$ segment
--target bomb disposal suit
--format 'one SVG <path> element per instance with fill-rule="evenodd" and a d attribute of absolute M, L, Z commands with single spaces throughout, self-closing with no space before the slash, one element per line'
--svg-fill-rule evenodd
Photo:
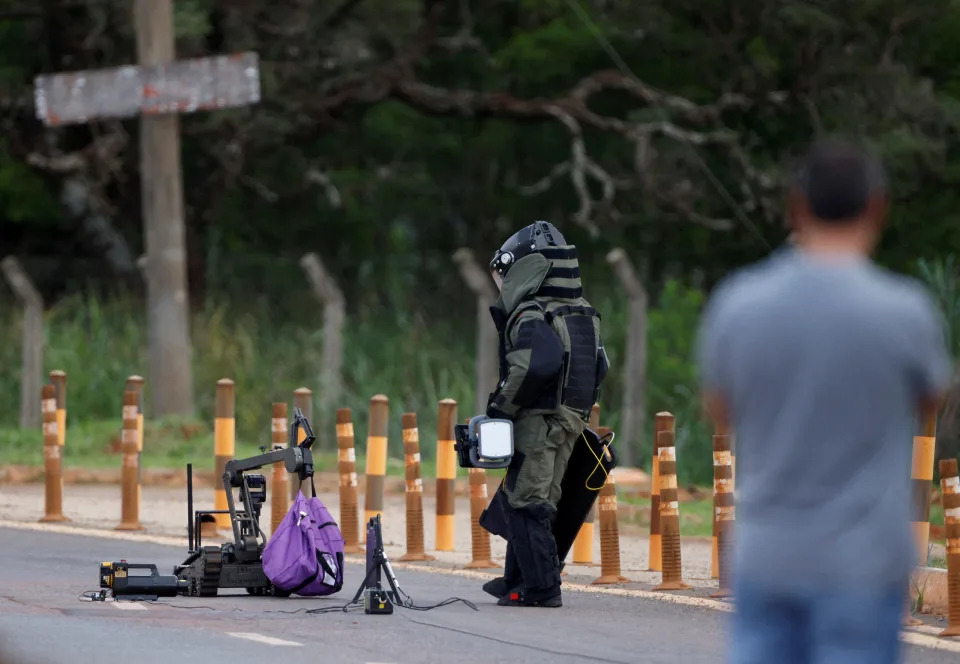
<path fill-rule="evenodd" d="M 490 310 L 499 334 L 500 360 L 500 381 L 488 400 L 487 416 L 513 420 L 514 455 L 505 475 L 507 549 L 504 576 L 484 584 L 484 590 L 500 599 L 498 604 L 506 606 L 560 606 L 561 567 L 551 526 L 560 496 L 560 487 L 573 447 L 587 423 L 608 365 L 599 332 L 600 316 L 583 297 L 577 252 L 552 224 L 540 220 L 508 238 L 489 264 L 501 294 Z"/>

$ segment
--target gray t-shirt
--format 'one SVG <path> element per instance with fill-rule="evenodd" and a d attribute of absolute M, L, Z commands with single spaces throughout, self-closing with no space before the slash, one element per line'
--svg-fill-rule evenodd
<path fill-rule="evenodd" d="M 733 574 L 765 585 L 786 590 L 855 587 L 861 590 L 904 582 L 916 555 L 910 527 L 911 452 L 919 399 L 946 389 L 952 368 L 944 344 L 941 316 L 918 282 L 885 271 L 868 260 L 824 260 L 788 248 L 727 278 L 712 294 L 701 323 L 698 350 L 702 388 L 721 391 L 728 404 L 736 449 L 736 514 Z"/>

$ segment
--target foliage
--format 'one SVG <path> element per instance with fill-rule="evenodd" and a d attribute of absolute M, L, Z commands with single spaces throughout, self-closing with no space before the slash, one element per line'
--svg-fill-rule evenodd
<path fill-rule="evenodd" d="M 817 132 L 846 131 L 862 136 L 886 157 L 894 177 L 895 212 L 881 259 L 897 268 L 960 249 L 956 131 L 960 118 L 960 68 L 956 66 L 960 6 L 947 0 L 918 4 L 904 0 L 862 0 L 844 5 L 680 0 L 619 4 L 594 0 L 415 2 L 274 5 L 260 1 L 229 4 L 194 0 L 174 3 L 179 57 L 251 49 L 261 54 L 263 103 L 253 108 L 183 116 L 183 155 L 192 300 L 201 306 L 217 252 L 263 251 L 294 262 L 305 247 L 317 249 L 340 282 L 351 285 L 351 303 L 365 303 L 386 284 L 403 307 L 442 312 L 459 295 L 447 287 L 425 301 L 414 294 L 449 280 L 449 254 L 464 244 L 486 253 L 520 224 L 547 217 L 563 226 L 588 257 L 619 245 L 649 266 L 645 278 L 653 292 L 672 276 L 701 276 L 707 286 L 733 267 L 762 255 L 781 238 L 778 191 L 784 163 Z M 106 248 L 73 212 L 58 207 L 65 182 L 80 171 L 119 240 L 137 253 L 143 245 L 138 192 L 137 123 L 131 119 L 44 131 L 33 117 L 31 84 L 37 73 L 128 63 L 136 52 L 128 1 L 108 0 L 83 6 L 9 0 L 0 14 L 0 110 L 11 138 L 8 153 L 22 174 L 0 154 L 0 201 L 17 201 L 3 215 L 3 244 L 22 255 L 46 295 L 55 296 L 92 286 L 109 287 L 117 276 L 102 264 Z M 585 176 L 586 193 L 599 201 L 607 182 L 617 190 L 612 205 L 596 204 L 588 219 L 572 220 L 583 202 L 570 174 L 525 191 L 572 157 L 571 132 L 548 113 L 471 109 L 471 93 L 560 103 L 578 80 L 620 66 L 617 55 L 642 82 L 673 99 L 639 99 L 613 86 L 587 98 L 594 116 L 632 122 L 650 141 L 637 143 L 631 134 L 582 125 L 585 155 L 596 164 Z M 710 121 L 678 109 L 713 105 L 742 96 Z M 83 166 L 57 170 L 46 158 L 64 154 L 82 157 Z M 666 123 L 689 136 L 681 141 L 651 129 Z M 426 98 L 397 83 L 432 85 Z"/>
<path fill-rule="evenodd" d="M 429 321 L 420 316 L 399 319 L 374 308 L 348 322 L 345 338 L 345 393 L 339 406 L 352 409 L 358 451 L 364 448 L 369 398 L 381 392 L 390 398 L 390 454 L 402 459 L 400 412 L 417 412 L 424 458 L 435 455 L 436 402 L 446 397 L 457 399 L 461 419 L 471 413 L 474 389 L 473 318 Z M 278 303 L 248 302 L 242 307 L 209 301 L 206 308 L 193 317 L 194 370 L 199 416 L 188 425 L 206 431 L 212 424 L 216 380 L 227 376 L 236 382 L 237 440 L 253 448 L 270 439 L 270 403 L 291 402 L 294 389 L 319 383 L 322 335 L 308 315 L 284 317 Z M 102 300 L 93 296 L 72 296 L 52 307 L 46 318 L 45 370 L 62 369 L 68 373 L 68 413 L 76 422 L 119 421 L 123 386 L 127 376 L 142 372 L 146 362 L 146 335 L 137 300 L 125 297 Z M 710 436 L 699 419 L 692 354 L 694 333 L 703 296 L 695 289 L 671 280 L 649 311 L 648 391 L 646 396 L 647 428 L 652 431 L 653 415 L 665 409 L 676 414 L 679 469 L 683 482 L 710 482 Z M 594 286 L 600 297 L 593 301 L 604 316 L 603 330 L 612 366 L 601 401 L 601 420 L 615 430 L 620 421 L 623 375 L 620 369 L 627 317 L 625 302 Z M 7 307 L 0 314 L 0 332 L 8 338 L 20 338 L 20 314 Z M 7 394 L 19 394 L 19 370 L 0 373 L 0 388 Z M 0 422 L 12 427 L 17 419 L 18 400 L 0 402 Z M 19 344 L 0 346 L 0 364 L 19 367 Z M 643 446 L 633 456 L 647 466 L 652 443 L 645 433 Z M 317 432 L 323 449 L 334 449 L 333 430 Z M 145 385 L 148 418 L 150 380 Z"/>
<path fill-rule="evenodd" d="M 313 327 L 279 321 L 265 305 L 258 316 L 221 303 L 205 310 L 193 318 L 194 367 L 200 428 L 212 426 L 216 381 L 227 376 L 236 382 L 237 437 L 240 442 L 266 444 L 270 439 L 270 404 L 279 400 L 291 404 L 295 388 L 318 384 L 323 335 Z M 345 395 L 338 407 L 352 408 L 358 450 L 365 439 L 369 398 L 381 392 L 391 399 L 390 437 L 392 454 L 402 458 L 400 412 L 417 411 L 425 455 L 433 456 L 437 401 L 450 396 L 462 404 L 472 404 L 473 372 L 470 340 L 448 332 L 443 324 L 427 326 L 420 320 L 400 329 L 382 318 L 371 317 L 353 322 L 345 339 Z M 141 374 L 146 363 L 146 333 L 137 302 L 124 298 L 102 301 L 92 296 L 62 299 L 46 316 L 47 346 L 44 361 L 46 370 L 63 369 L 68 374 L 68 413 L 75 422 L 115 420 L 119 427 L 123 386 L 128 375 Z M 0 328 L 6 338 L 19 339 L 20 316 L 6 307 L 0 315 Z M 0 422 L 12 427 L 17 421 L 19 399 L 7 399 L 0 403 Z M 20 367 L 20 344 L 0 346 L 0 364 L 9 367 Z M 0 373 L 0 388 L 6 394 L 19 395 L 19 369 Z M 317 430 L 321 449 L 335 449 L 333 426 L 327 431 Z M 150 381 L 145 384 L 148 419 Z"/>
<path fill-rule="evenodd" d="M 939 308 L 943 319 L 944 327 L 943 331 L 946 344 L 954 358 L 960 358 L 960 273 L 954 255 L 952 254 L 938 260 L 926 260 L 921 258 L 918 262 L 917 266 L 919 274 L 928 287 Z"/>
<path fill-rule="evenodd" d="M 920 259 L 917 263 L 917 272 L 939 308 L 943 323 L 943 334 L 947 347 L 956 363 L 960 358 L 960 277 L 953 253 L 943 258 L 934 260 Z M 960 456 L 960 385 L 954 380 L 939 414 L 937 426 L 937 459 L 946 458 L 954 458 Z M 935 464 L 934 473 L 934 481 L 939 482 L 939 464 Z"/>
<path fill-rule="evenodd" d="M 782 181 L 790 159 L 818 133 L 854 133 L 882 154 L 892 175 L 892 218 L 878 255 L 882 264 L 903 271 L 960 252 L 960 38 L 960 4 L 952 0 L 859 0 L 847 3 L 692 0 L 633 2 L 578 0 L 345 1 L 341 3 L 186 0 L 174 4 L 179 58 L 254 49 L 261 59 L 262 102 L 254 107 L 184 115 L 181 120 L 186 229 L 199 419 L 209 421 L 215 380 L 226 374 L 237 380 L 241 435 L 266 437 L 268 405 L 301 384 L 315 384 L 319 360 L 319 317 L 297 262 L 305 250 L 316 251 L 347 294 L 347 397 L 362 436 L 367 399 L 378 390 L 391 395 L 391 410 L 416 409 L 428 430 L 440 396 L 472 404 L 473 300 L 449 261 L 456 248 L 471 247 L 482 260 L 518 227 L 540 217 L 554 221 L 580 250 L 588 296 L 603 312 L 614 366 L 603 403 L 604 421 L 616 427 L 622 394 L 618 371 L 627 312 L 603 256 L 621 246 L 639 266 L 651 299 L 645 429 L 659 409 L 676 413 L 680 476 L 708 480 L 709 431 L 700 420 L 691 350 L 702 295 L 724 274 L 769 252 L 782 238 Z M 48 366 L 61 365 L 71 374 L 71 402 L 95 418 L 115 417 L 118 386 L 128 372 L 145 371 L 142 281 L 113 258 L 144 253 L 136 119 L 48 129 L 36 121 L 32 85 L 37 74 L 125 64 L 135 60 L 136 48 L 129 0 L 70 3 L 7 0 L 0 5 L 0 255 L 17 254 L 50 305 Z M 8 339 L 17 337 L 16 316 L 4 311 L 0 320 Z M 0 352 L 5 367 L 16 366 L 17 346 L 8 343 Z M 0 406 L 0 421 L 13 421 L 14 399 Z M 0 383 L 11 395 L 16 373 L 7 370 Z M 67 191 L 81 194 L 86 205 L 66 205 Z M 638 458 L 649 460 L 649 431 Z"/>

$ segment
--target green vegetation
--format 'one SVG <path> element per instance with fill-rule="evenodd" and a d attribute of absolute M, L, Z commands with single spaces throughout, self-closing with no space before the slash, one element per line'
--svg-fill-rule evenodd
<path fill-rule="evenodd" d="M 145 421 L 144 450 L 141 461 L 143 469 L 179 469 L 191 462 L 197 470 L 213 470 L 213 442 L 212 427 L 198 421 L 186 421 L 175 418 L 167 418 L 162 421 Z M 64 467 L 94 469 L 120 468 L 121 458 L 120 438 L 121 421 L 115 420 L 69 422 L 64 455 Z M 16 429 L 1 429 L 0 434 L 0 448 L 3 452 L 3 463 L 17 465 L 42 466 L 43 462 L 41 431 L 23 431 Z M 314 454 L 315 468 L 320 472 L 337 472 L 336 452 L 318 451 Z M 259 446 L 264 443 L 269 449 L 269 439 L 265 442 L 239 438 L 236 447 L 237 458 L 260 454 Z M 388 459 L 387 474 L 393 476 L 404 476 L 403 460 L 395 456 Z M 421 473 L 424 478 L 434 478 L 436 470 L 435 460 L 431 458 L 421 461 Z M 362 474 L 365 468 L 365 456 L 361 451 L 357 456 L 357 471 Z"/>
<path fill-rule="evenodd" d="M 312 308 L 285 316 L 281 305 L 256 298 L 244 306 L 210 303 L 193 316 L 194 365 L 198 411 L 195 419 L 146 420 L 144 467 L 181 467 L 188 459 L 203 468 L 212 463 L 212 422 L 216 380 L 226 376 L 236 381 L 238 454 L 253 454 L 270 440 L 270 404 L 278 400 L 292 405 L 293 389 L 318 382 L 322 341 Z M 401 412 L 417 412 L 424 465 L 434 463 L 437 401 L 448 397 L 457 399 L 459 420 L 471 415 L 474 385 L 472 317 L 459 321 L 452 318 L 427 321 L 421 316 L 391 316 L 376 308 L 348 319 L 345 337 L 345 390 L 340 407 L 352 408 L 358 456 L 363 458 L 369 398 L 378 392 L 390 396 L 390 468 L 402 475 Z M 68 375 L 69 448 L 66 456 L 76 467 L 109 467 L 117 462 L 104 451 L 114 449 L 119 436 L 122 390 L 128 375 L 146 372 L 146 333 L 138 301 L 128 295 L 109 298 L 75 295 L 58 301 L 47 313 L 46 369 L 63 368 Z M 712 481 L 710 426 L 701 418 L 693 356 L 696 330 L 705 296 L 699 289 L 668 280 L 648 315 L 646 419 L 642 440 L 632 442 L 638 465 L 649 469 L 650 431 L 655 413 L 666 409 L 677 417 L 678 474 L 683 484 L 709 485 Z M 610 291 L 596 288 L 595 304 L 603 313 L 605 340 L 613 366 L 601 399 L 601 421 L 616 430 L 621 412 L 623 347 L 627 317 L 625 302 Z M 16 429 L 18 399 L 0 400 L 0 463 L 42 463 L 41 432 Z M 15 340 L 20 334 L 20 313 L 15 307 L 0 308 L 0 335 Z M 319 449 L 333 455 L 336 445 L 333 427 L 320 429 L 319 413 L 313 413 Z M 0 365 L 19 366 L 20 344 L 0 345 Z M 5 394 L 19 394 L 19 371 L 0 373 L 0 389 Z M 587 282 L 597 269 L 585 268 Z M 940 454 L 950 453 L 941 443 Z"/>
<path fill-rule="evenodd" d="M 695 537 L 701 537 L 712 536 L 713 501 L 712 497 L 680 502 L 680 528 L 682 536 Z M 641 508 L 649 508 L 650 498 L 630 495 L 621 487 L 618 492 L 618 501 L 630 505 L 635 505 Z M 944 522 L 943 508 L 939 505 L 931 505 L 930 522 L 932 526 L 943 526 Z M 647 511 L 641 511 L 631 520 L 634 524 L 645 527 L 649 525 L 649 515 Z M 931 557 L 928 565 L 932 567 L 945 567 L 945 559 L 935 559 Z M 942 538 L 930 540 L 942 542 Z"/>
<path fill-rule="evenodd" d="M 934 568 L 943 569 L 947 569 L 947 564 L 945 558 L 936 558 L 933 557 L 929 558 L 926 566 Z"/>
<path fill-rule="evenodd" d="M 680 504 L 680 528 L 681 536 L 688 537 L 712 537 L 713 499 L 709 498 L 686 501 Z M 630 520 L 633 524 L 643 527 L 649 527 L 649 514 L 650 498 L 627 494 L 622 488 L 618 492 L 618 503 L 637 506 L 642 509 Z"/>
<path fill-rule="evenodd" d="M 270 404 L 276 400 L 292 404 L 293 389 L 318 382 L 322 334 L 307 316 L 281 318 L 266 303 L 256 312 L 243 313 L 236 307 L 221 305 L 199 311 L 193 318 L 194 363 L 198 408 L 196 421 L 152 420 L 147 412 L 144 465 L 149 466 L 180 465 L 197 450 L 203 450 L 196 462 L 199 467 L 212 457 L 213 404 L 216 380 L 226 376 L 235 380 L 238 453 L 254 453 L 270 440 Z M 352 408 L 358 453 L 364 451 L 369 397 L 381 392 L 390 398 L 390 453 L 392 460 L 402 460 L 400 412 L 417 412 L 424 463 L 432 462 L 435 453 L 437 401 L 447 397 L 457 399 L 459 420 L 472 414 L 474 379 L 472 318 L 457 326 L 453 320 L 425 321 L 417 316 L 393 325 L 387 315 L 361 315 L 348 321 L 345 337 L 345 393 L 340 407 Z M 77 466 L 106 467 L 115 462 L 101 456 L 119 435 L 122 392 L 126 377 L 143 373 L 146 362 L 146 334 L 137 304 L 129 298 L 102 299 L 75 296 L 54 304 L 47 316 L 46 369 L 61 368 L 68 373 L 69 457 Z M 668 410 L 677 414 L 677 442 L 682 482 L 711 482 L 710 433 L 698 413 L 692 346 L 703 295 L 694 289 L 670 281 L 649 316 L 647 428 L 651 428 L 655 411 Z M 600 403 L 603 423 L 617 430 L 622 396 L 622 351 L 626 314 L 624 303 L 601 291 L 595 302 L 603 313 L 608 352 L 614 365 Z M 16 431 L 18 400 L 0 401 L 0 422 L 11 423 L 0 431 L 0 459 L 8 463 L 42 463 L 40 431 Z M 0 311 L 0 334 L 16 339 L 19 334 L 19 312 L 9 308 Z M 320 430 L 318 413 L 313 413 L 320 449 L 332 452 L 336 445 L 333 427 Z M 0 388 L 6 395 L 19 393 L 19 372 L 0 373 Z M 19 345 L 0 346 L 0 364 L 18 367 Z M 649 465 L 648 434 L 634 443 L 641 465 Z"/>

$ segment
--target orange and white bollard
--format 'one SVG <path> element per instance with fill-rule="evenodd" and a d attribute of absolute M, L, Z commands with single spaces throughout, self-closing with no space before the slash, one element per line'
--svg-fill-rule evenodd
<path fill-rule="evenodd" d="M 662 571 L 662 553 L 660 509 L 659 450 L 662 432 L 673 429 L 674 423 L 673 416 L 666 412 L 660 412 L 655 415 L 655 433 L 653 441 L 653 452 L 651 462 L 651 503 L 649 541 L 648 566 L 648 571 Z"/>
<path fill-rule="evenodd" d="M 911 479 L 913 487 L 912 524 L 920 565 L 926 565 L 928 558 L 930 519 L 930 504 L 931 500 L 935 453 L 936 416 L 929 416 L 922 419 L 920 432 L 913 438 L 913 449 Z"/>
<path fill-rule="evenodd" d="M 140 453 L 138 449 L 138 405 L 136 391 L 124 391 L 123 402 L 122 435 L 121 441 L 122 447 L 122 465 L 121 522 L 115 529 L 121 531 L 141 531 L 146 529 L 140 524 L 140 500 L 141 496 L 140 477 Z"/>
<path fill-rule="evenodd" d="M 691 587 L 682 580 L 681 540 L 679 526 L 678 484 L 677 480 L 674 417 L 669 415 L 668 427 L 658 433 L 658 466 L 660 494 L 659 507 L 661 542 L 662 582 L 653 590 L 683 590 Z"/>
<path fill-rule="evenodd" d="M 947 572 L 948 604 L 948 625 L 938 636 L 960 636 L 960 476 L 958 476 L 958 464 L 956 459 L 944 459 L 939 462 L 941 479 L 942 505 L 944 510 Z"/>
<path fill-rule="evenodd" d="M 436 550 L 454 552 L 455 514 L 455 487 L 457 467 L 454 434 L 454 426 L 457 419 L 457 402 L 452 399 L 445 399 L 439 402 L 438 410 L 436 473 Z"/>
<path fill-rule="evenodd" d="M 360 543 L 358 519 L 358 489 L 355 448 L 355 436 L 351 411 L 348 407 L 336 410 L 336 431 L 338 446 L 339 491 L 340 503 L 340 529 L 345 541 L 345 553 L 361 553 L 366 550 Z"/>
<path fill-rule="evenodd" d="M 66 384 L 67 374 L 62 370 L 54 370 L 49 373 L 51 384 L 55 387 L 56 401 L 56 414 L 58 441 L 59 445 L 62 449 L 65 445 L 67 426 L 66 391 Z"/>
<path fill-rule="evenodd" d="M 223 475 L 227 461 L 233 458 L 235 454 L 235 398 L 234 381 L 225 377 L 217 382 L 216 390 L 214 432 L 215 457 L 214 498 L 214 510 L 229 510 L 226 492 L 231 488 L 223 486 Z M 210 524 L 213 530 L 209 534 L 205 532 L 204 536 L 216 536 L 216 527 L 227 529 L 232 527 L 229 513 L 214 514 L 215 522 Z"/>
<path fill-rule="evenodd" d="M 289 475 L 283 462 L 273 463 L 271 509 L 271 533 L 275 533 L 289 509 L 288 495 L 289 491 Z M 283 402 L 274 402 L 271 409 L 271 438 L 272 450 L 284 449 L 288 443 L 288 429 L 287 404 Z"/>
<path fill-rule="evenodd" d="M 600 542 L 601 576 L 591 583 L 596 584 L 612 584 L 629 582 L 628 578 L 624 577 L 621 572 L 620 546 L 618 518 L 618 506 L 616 492 L 616 484 L 613 474 L 608 474 L 597 498 L 600 532 Z"/>
<path fill-rule="evenodd" d="M 51 384 L 42 386 L 42 404 L 41 402 L 45 476 L 45 514 L 39 522 L 61 522 L 70 521 L 63 515 L 62 506 L 63 486 L 62 463 L 62 447 L 59 441 L 57 417 L 57 410 L 56 387 Z"/>
<path fill-rule="evenodd" d="M 583 523 L 574 542 L 572 556 L 572 562 L 576 564 L 593 565 L 595 524 L 597 506 L 595 502 Z M 599 426 L 599 419 L 600 407 L 598 403 L 592 407 L 589 428 L 597 433 Z"/>
<path fill-rule="evenodd" d="M 406 533 L 407 552 L 399 560 L 404 561 L 419 561 L 432 560 L 435 558 L 425 553 L 424 540 L 424 525 L 422 496 L 423 490 L 420 466 L 419 439 L 416 413 L 403 413 L 402 418 L 402 426 L 404 447 L 405 469 Z"/>
<path fill-rule="evenodd" d="M 730 573 L 732 546 L 732 530 L 735 518 L 734 487 L 730 436 L 726 429 L 718 427 L 713 437 L 714 481 L 713 556 L 714 577 L 718 579 L 718 591 L 711 596 L 716 597 L 728 597 L 731 591 Z"/>
<path fill-rule="evenodd" d="M 138 450 L 142 455 L 144 439 L 144 402 L 143 393 L 144 379 L 138 375 L 132 375 L 126 380 L 125 391 L 134 391 L 137 395 L 137 410 Z"/>
<path fill-rule="evenodd" d="M 300 387 L 294 391 L 294 409 L 299 408 L 316 433 L 317 432 L 313 418 L 313 398 L 311 390 L 305 387 Z M 298 474 L 290 473 L 288 478 L 290 501 L 290 506 L 298 493 L 302 489 Z M 297 444 L 301 443 L 305 438 L 306 434 L 302 427 L 298 431 L 298 437 Z M 321 445 L 319 440 L 314 443 L 314 451 Z"/>
<path fill-rule="evenodd" d="M 388 427 L 389 399 L 384 395 L 376 395 L 370 400 L 369 423 L 366 452 L 365 523 L 382 512 L 384 508 L 384 493 L 388 446 Z"/>
<path fill-rule="evenodd" d="M 479 520 L 482 513 L 489 503 L 485 473 L 484 468 L 469 468 L 470 505 L 471 509 L 472 559 L 465 567 L 469 569 L 488 568 L 499 567 L 493 563 L 491 554 L 490 533 L 480 525 Z"/>

